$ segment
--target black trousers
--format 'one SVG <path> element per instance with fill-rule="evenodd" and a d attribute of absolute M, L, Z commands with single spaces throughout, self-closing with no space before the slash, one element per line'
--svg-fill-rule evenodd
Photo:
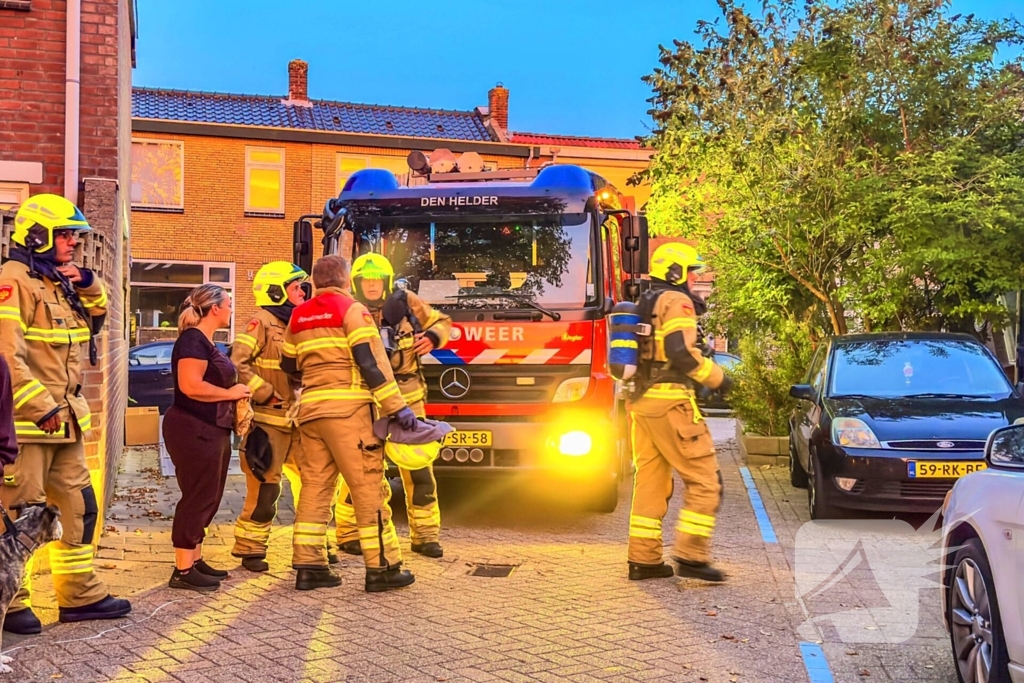
<path fill-rule="evenodd" d="M 177 482 L 181 493 L 172 524 L 172 543 L 176 549 L 193 549 L 203 542 L 206 529 L 215 517 L 224 493 L 231 452 L 231 430 L 212 425 L 172 405 L 165 415 L 163 423 L 163 438 L 176 471 Z"/>

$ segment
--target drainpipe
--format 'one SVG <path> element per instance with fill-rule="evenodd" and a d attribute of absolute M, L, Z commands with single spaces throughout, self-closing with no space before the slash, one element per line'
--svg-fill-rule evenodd
<path fill-rule="evenodd" d="M 74 203 L 78 204 L 79 163 L 80 95 L 81 55 L 81 0 L 68 0 L 66 22 L 66 63 L 65 110 L 64 197 Z"/>

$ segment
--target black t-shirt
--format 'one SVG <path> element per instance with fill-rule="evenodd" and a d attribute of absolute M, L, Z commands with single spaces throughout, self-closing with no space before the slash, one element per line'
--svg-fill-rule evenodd
<path fill-rule="evenodd" d="M 180 335 L 173 347 L 171 361 L 174 390 L 174 406 L 212 425 L 232 430 L 234 421 L 234 405 L 233 401 L 207 402 L 198 401 L 188 397 L 179 388 L 177 371 L 179 359 L 192 358 L 207 361 L 208 365 L 203 377 L 204 381 L 218 387 L 227 389 L 235 384 L 237 375 L 235 367 L 229 358 L 214 345 L 199 328 L 189 328 Z"/>

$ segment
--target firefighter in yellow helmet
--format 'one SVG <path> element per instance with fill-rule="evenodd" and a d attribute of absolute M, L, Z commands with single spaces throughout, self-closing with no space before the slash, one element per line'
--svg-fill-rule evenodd
<path fill-rule="evenodd" d="M 673 471 L 678 472 L 685 485 L 684 506 L 679 515 L 672 554 L 677 575 L 714 582 L 724 581 L 726 575 L 710 564 L 710 542 L 721 497 L 721 478 L 711 434 L 696 405 L 692 381 L 726 392 L 732 383 L 719 367 L 698 349 L 698 318 L 705 312 L 705 303 L 689 289 L 704 264 L 694 248 L 686 244 L 668 243 L 657 248 L 650 262 L 651 289 L 642 295 L 639 306 L 642 322 L 652 326 L 652 334 L 641 343 L 640 364 L 627 408 L 631 415 L 633 456 L 636 469 L 628 545 L 629 579 L 640 580 L 673 576 L 673 568 L 663 562 L 662 523 L 673 489 Z"/>
<path fill-rule="evenodd" d="M 352 284 L 354 297 L 366 305 L 380 328 L 396 379 L 406 402 L 419 418 L 425 417 L 426 385 L 422 374 L 420 358 L 447 343 L 451 327 L 451 318 L 434 309 L 412 292 L 405 289 L 394 290 L 394 270 L 387 258 L 381 254 L 367 253 L 355 259 L 352 268 Z M 424 466 L 411 469 L 396 461 L 405 491 L 412 551 L 434 559 L 444 556 L 440 541 L 440 514 L 436 492 L 436 482 L 431 461 Z M 343 484 L 335 512 L 339 548 L 351 554 L 359 554 L 359 544 L 350 497 Z"/>
<path fill-rule="evenodd" d="M 306 300 L 308 292 L 308 274 L 298 266 L 286 261 L 275 261 L 262 266 L 253 280 L 253 291 L 258 311 L 235 338 L 231 350 L 231 358 L 238 370 L 239 380 L 251 389 L 254 406 L 254 427 L 242 445 L 241 466 L 246 478 L 246 499 L 235 525 L 235 542 L 231 555 L 242 558 L 242 566 L 250 571 L 263 572 L 269 569 L 266 559 L 269 537 L 282 487 L 282 473 L 286 474 L 294 492 L 298 490 L 299 475 L 295 465 L 295 453 L 300 447 L 299 433 L 293 414 L 297 384 L 281 369 L 282 345 L 292 311 Z"/>
<path fill-rule="evenodd" d="M 113 598 L 93 570 L 93 544 L 97 536 L 98 505 L 85 460 L 84 437 L 92 427 L 89 406 L 81 391 L 84 347 L 93 366 L 97 362 L 94 336 L 102 329 L 108 299 L 101 281 L 92 271 L 72 264 L 79 234 L 92 228 L 75 204 L 58 195 L 42 194 L 26 199 L 16 214 L 9 260 L 0 267 L 0 352 L 11 368 L 18 454 L 15 463 L 5 468 L 0 500 L 8 510 L 20 505 L 44 505 L 49 501 L 60 508 L 64 536 L 49 545 L 50 566 L 62 623 L 123 617 L 132 610 L 129 601 Z M 25 583 L 7 613 L 3 629 L 18 634 L 39 633 L 42 626 L 30 607 L 27 570 Z"/>

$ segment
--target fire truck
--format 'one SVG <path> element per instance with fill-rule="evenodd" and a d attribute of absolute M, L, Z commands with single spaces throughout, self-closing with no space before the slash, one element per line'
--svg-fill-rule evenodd
<path fill-rule="evenodd" d="M 368 252 L 385 254 L 396 270 L 396 283 L 452 317 L 453 325 L 449 343 L 421 359 L 428 388 L 427 415 L 457 427 L 443 446 L 434 470 L 439 478 L 462 476 L 524 476 L 580 498 L 592 510 L 610 512 L 616 507 L 620 482 L 629 475 L 631 464 L 621 395 L 608 367 L 607 320 L 614 303 L 637 297 L 647 258 L 647 222 L 636 214 L 632 202 L 597 174 L 573 165 L 550 165 L 537 169 L 483 171 L 479 155 L 470 152 L 458 157 L 440 149 L 429 156 L 415 151 L 408 156 L 411 172 L 404 185 L 390 170 L 362 169 L 348 178 L 339 196 L 328 201 L 322 217 L 305 216 L 295 223 L 295 260 L 308 271 L 313 258 L 313 224 L 322 230 L 323 254 L 339 254 L 351 259 Z"/>

